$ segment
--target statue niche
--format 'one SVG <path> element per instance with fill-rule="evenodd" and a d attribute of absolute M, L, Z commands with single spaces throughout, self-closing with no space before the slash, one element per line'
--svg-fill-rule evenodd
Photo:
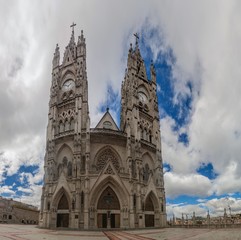
<path fill-rule="evenodd" d="M 72 177 L 73 175 L 73 156 L 72 151 L 69 146 L 68 147 L 65 143 L 60 149 L 57 155 L 58 171 L 58 176 L 59 178 L 63 171 L 65 177 Z"/>

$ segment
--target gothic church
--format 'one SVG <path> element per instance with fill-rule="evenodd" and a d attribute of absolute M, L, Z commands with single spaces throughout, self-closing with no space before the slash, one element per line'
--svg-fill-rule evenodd
<path fill-rule="evenodd" d="M 52 81 L 50 94 L 45 162 L 44 166 L 45 174 L 41 200 L 40 219 L 40 227 L 49 228 L 93 229 L 104 228 L 126 228 L 164 227 L 166 223 L 165 192 L 164 188 L 159 116 L 157 96 L 156 74 L 154 64 L 150 66 L 151 79 L 147 79 L 146 67 L 141 55 L 138 43 L 138 35 L 134 47 L 130 46 L 127 62 L 127 67 L 121 89 L 121 115 L 120 128 L 116 124 L 108 110 L 104 114 L 95 128 L 90 128 L 90 122 L 88 100 L 88 84 L 86 68 L 86 45 L 82 30 L 76 44 L 73 29 L 69 43 L 65 50 L 62 64 L 60 64 L 60 54 L 58 44 L 56 47 L 52 63 Z"/>

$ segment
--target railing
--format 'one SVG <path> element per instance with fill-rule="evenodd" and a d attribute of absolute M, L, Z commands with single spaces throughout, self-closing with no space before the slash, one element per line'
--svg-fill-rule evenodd
<path fill-rule="evenodd" d="M 124 132 L 111 129 L 101 128 L 91 128 L 90 131 L 92 133 L 99 133 L 108 134 L 112 134 L 125 137 L 127 136 L 125 132 L 124 134 Z"/>
<path fill-rule="evenodd" d="M 56 134 L 55 133 L 55 138 L 59 138 L 73 134 L 74 134 L 74 129 L 70 130 L 69 130 Z"/>

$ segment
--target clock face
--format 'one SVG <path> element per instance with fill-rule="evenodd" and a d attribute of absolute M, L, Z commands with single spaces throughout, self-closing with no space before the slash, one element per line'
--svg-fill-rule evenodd
<path fill-rule="evenodd" d="M 147 101 L 147 97 L 143 92 L 139 92 L 138 95 L 139 99 L 142 103 L 146 103 Z"/>
<path fill-rule="evenodd" d="M 72 80 L 70 79 L 66 81 L 65 81 L 62 87 L 63 92 L 64 91 L 68 91 L 74 88 L 75 84 L 76 83 Z"/>

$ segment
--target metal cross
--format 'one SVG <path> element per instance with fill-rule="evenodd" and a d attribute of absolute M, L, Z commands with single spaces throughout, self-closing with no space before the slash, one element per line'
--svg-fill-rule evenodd
<path fill-rule="evenodd" d="M 138 41 L 139 37 L 138 33 L 135 33 L 134 35 L 136 39 L 136 44 L 138 44 Z"/>
<path fill-rule="evenodd" d="M 69 27 L 72 27 L 72 31 L 74 31 L 74 27 L 77 25 L 73 22 L 71 26 Z"/>

